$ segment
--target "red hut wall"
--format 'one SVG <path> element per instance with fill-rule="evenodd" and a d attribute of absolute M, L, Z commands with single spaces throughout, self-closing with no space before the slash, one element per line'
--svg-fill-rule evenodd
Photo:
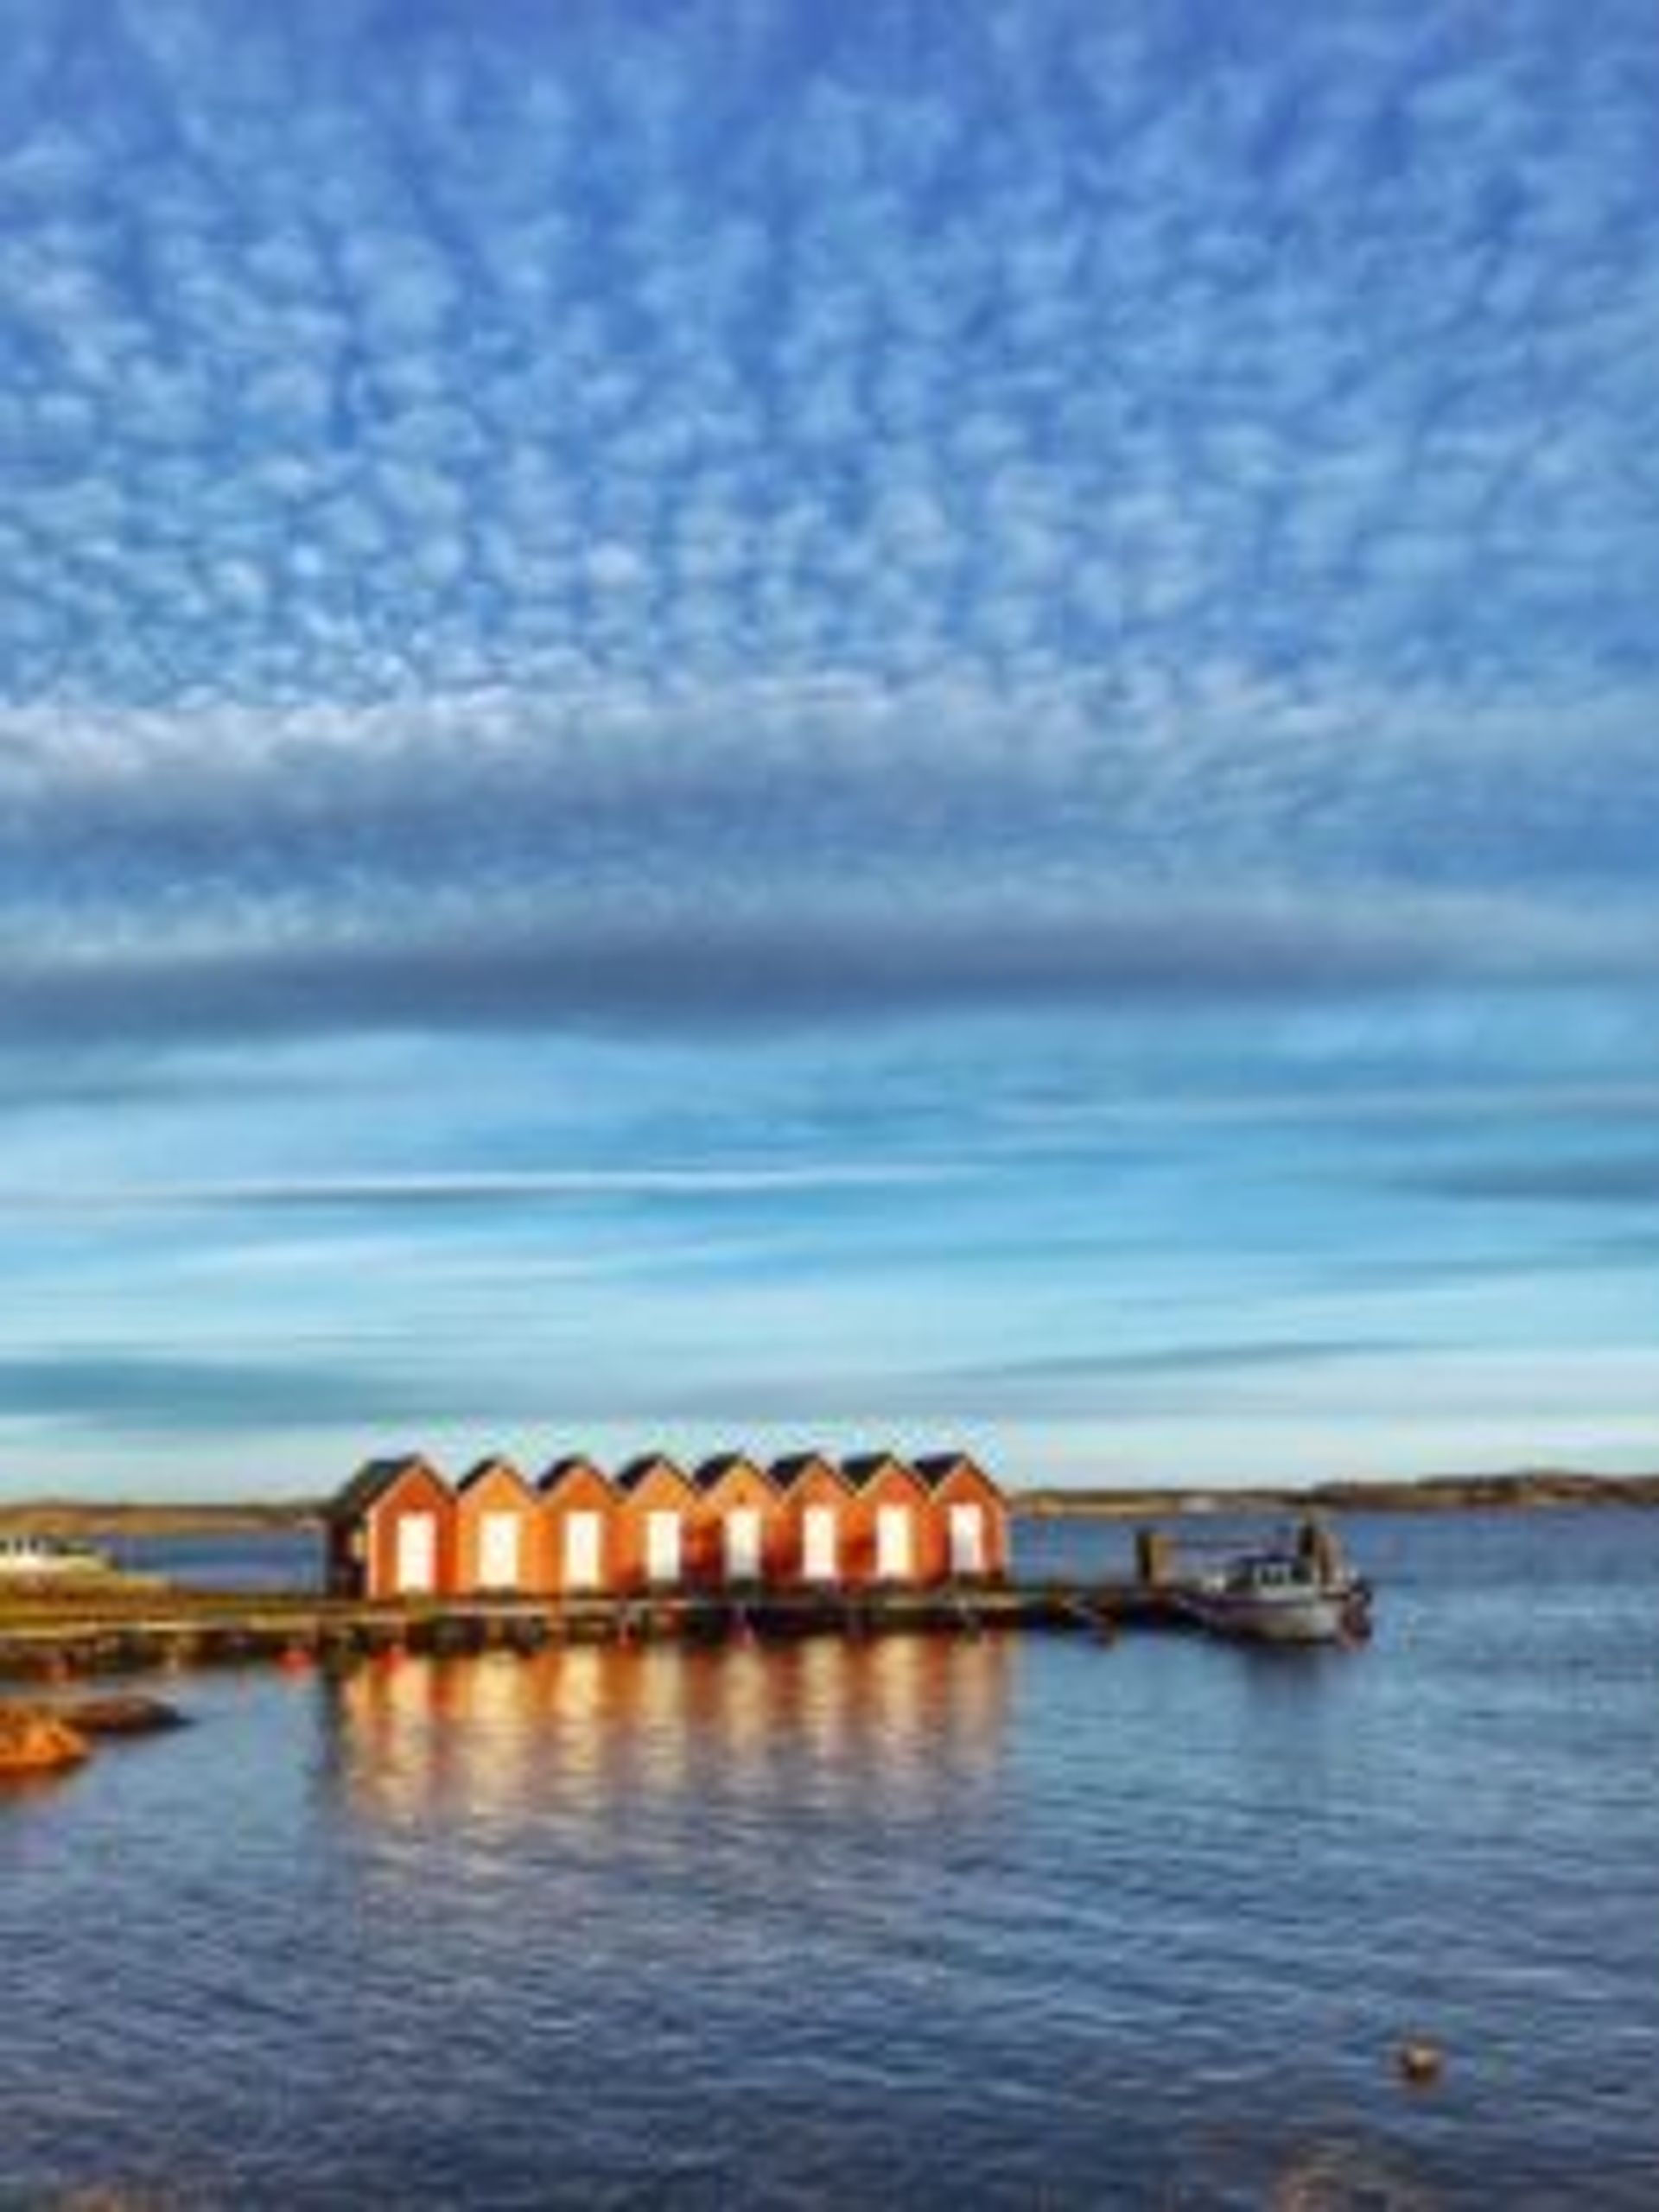
<path fill-rule="evenodd" d="M 775 1574 L 780 1585 L 834 1587 L 848 1578 L 855 1497 L 838 1472 L 827 1461 L 815 1460 L 796 1469 L 783 1491 L 779 1510 Z M 808 1515 L 816 1511 L 828 1511 L 834 1516 L 834 1545 L 830 1574 L 808 1572 L 818 1563 L 808 1558 Z"/>
<path fill-rule="evenodd" d="M 423 1465 L 412 1468 L 399 1477 L 367 1510 L 365 1523 L 364 1591 L 369 1599 L 423 1595 L 442 1597 L 454 1594 L 456 1588 L 455 1501 L 448 1484 L 432 1469 Z M 406 1589 L 404 1566 L 418 1545 L 404 1533 L 405 1523 L 429 1516 L 433 1523 L 430 1591 Z"/>
<path fill-rule="evenodd" d="M 538 1562 L 539 1586 L 556 1596 L 608 1592 L 619 1586 L 622 1504 L 608 1479 L 598 1467 L 586 1461 L 572 1464 L 543 1480 L 539 1523 Z"/>
<path fill-rule="evenodd" d="M 502 1461 L 462 1487 L 456 1503 L 456 1589 L 461 1592 L 540 1592 L 543 1591 L 539 1502 L 518 1471 Z M 503 1524 L 510 1522 L 515 1532 L 512 1542 L 506 1541 Z"/>
<path fill-rule="evenodd" d="M 920 1478 L 900 1462 L 891 1459 L 877 1472 L 860 1484 L 849 1504 L 843 1555 L 843 1580 L 855 1586 L 889 1581 L 917 1586 L 944 1578 L 944 1558 L 939 1522 L 931 1510 L 930 1497 Z M 903 1509 L 908 1514 L 908 1567 L 896 1570 L 881 1556 L 880 1536 L 883 1511 Z"/>
<path fill-rule="evenodd" d="M 735 1460 L 709 1489 L 701 1493 L 687 1541 L 687 1579 L 697 1586 L 715 1589 L 729 1586 L 734 1580 L 775 1582 L 785 1573 L 786 1530 L 776 1488 L 758 1465 L 746 1460 Z M 754 1575 L 734 1574 L 728 1544 L 729 1519 L 734 1513 L 753 1513 L 759 1516 Z"/>
<path fill-rule="evenodd" d="M 931 1496 L 944 1573 L 953 1579 L 958 1575 L 951 1538 L 951 1508 L 971 1505 L 980 1510 L 984 1563 L 978 1573 L 983 1580 L 1001 1580 L 1007 1574 L 1010 1554 L 1009 1514 L 1007 1501 L 1000 1489 L 975 1462 L 963 1459 L 936 1484 Z"/>
<path fill-rule="evenodd" d="M 621 1493 L 616 1514 L 613 1557 L 616 1588 L 633 1592 L 651 1587 L 676 1588 L 686 1586 L 696 1518 L 702 1501 L 684 1474 L 666 1459 L 657 1462 L 637 1483 Z M 679 1518 L 679 1567 L 675 1574 L 658 1573 L 650 1552 L 652 1516 L 671 1513 Z"/>

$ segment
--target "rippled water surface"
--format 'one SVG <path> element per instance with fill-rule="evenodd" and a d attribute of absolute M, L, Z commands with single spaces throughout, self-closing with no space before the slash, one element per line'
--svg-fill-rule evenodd
<path fill-rule="evenodd" d="M 1180 1637 L 820 1642 L 765 1649 L 596 1649 L 365 1669 L 340 1681 L 253 1671 L 180 1675 L 169 1686 L 199 1724 L 179 1737 L 111 1748 L 72 1782 L 0 1799 L 0 2203 L 175 2205 L 1659 2205 L 1659 1515 L 1372 1522 L 1352 1539 L 1381 1586 L 1380 1634 L 1363 1652 L 1262 1656 Z M 1446 2044 L 1446 2075 L 1426 2094 L 1397 2084 L 1391 2050 L 1414 2028 Z M 1120 1534 L 1040 1530 L 1024 1547 L 1033 1567 L 1117 1554 Z"/>

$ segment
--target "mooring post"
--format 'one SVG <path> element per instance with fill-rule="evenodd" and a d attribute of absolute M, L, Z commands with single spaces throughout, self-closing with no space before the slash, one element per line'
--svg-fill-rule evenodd
<path fill-rule="evenodd" d="M 1167 1534 L 1154 1528 L 1147 1527 L 1137 1529 L 1135 1541 L 1137 1575 L 1141 1585 L 1147 1589 L 1160 1589 L 1170 1580 L 1173 1546 Z"/>

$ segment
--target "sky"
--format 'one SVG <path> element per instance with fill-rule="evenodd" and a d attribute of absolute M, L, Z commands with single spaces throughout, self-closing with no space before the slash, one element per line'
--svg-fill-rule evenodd
<path fill-rule="evenodd" d="M 1294 10 L 1217 0 L 0 0 L 0 1494 L 290 1495 L 328 1491 L 367 1452 L 419 1446 L 457 1468 L 484 1454 L 969 1446 L 1013 1484 L 1287 1481 L 1538 1464 L 1659 1467 L 1659 13 L 1649 0 L 1338 0 Z"/>

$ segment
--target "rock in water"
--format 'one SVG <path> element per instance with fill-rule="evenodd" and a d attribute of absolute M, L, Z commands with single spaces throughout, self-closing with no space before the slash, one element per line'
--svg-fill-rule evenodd
<path fill-rule="evenodd" d="M 89 1755 L 88 1741 L 77 1729 L 54 1714 L 35 1708 L 0 1706 L 0 1782 L 52 1773 L 79 1764 Z"/>
<path fill-rule="evenodd" d="M 60 1716 L 82 1736 L 131 1736 L 164 1732 L 187 1726 L 186 1718 L 176 1708 L 156 1698 L 134 1694 L 79 1699 L 61 1707 Z"/>
<path fill-rule="evenodd" d="M 1439 2045 L 1427 2038 L 1413 2037 L 1402 2042 L 1396 2049 L 1396 2063 L 1402 2080 L 1412 2087 L 1427 2087 L 1438 2080 L 1444 2069 L 1444 2053 Z"/>

